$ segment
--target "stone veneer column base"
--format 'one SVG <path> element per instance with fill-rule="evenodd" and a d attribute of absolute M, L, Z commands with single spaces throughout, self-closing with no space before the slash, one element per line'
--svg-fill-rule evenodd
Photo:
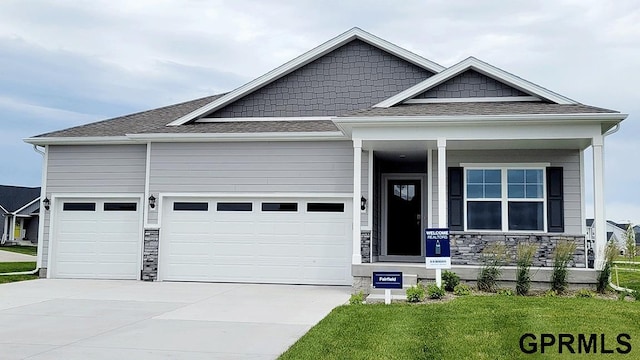
<path fill-rule="evenodd" d="M 371 231 L 367 230 L 363 230 L 365 231 L 361 231 L 361 251 L 362 263 L 370 263 L 371 261 Z"/>
<path fill-rule="evenodd" d="M 144 234 L 143 268 L 141 275 L 141 280 L 146 281 L 153 281 L 157 280 L 158 264 L 159 233 L 159 229 L 145 229 Z"/>

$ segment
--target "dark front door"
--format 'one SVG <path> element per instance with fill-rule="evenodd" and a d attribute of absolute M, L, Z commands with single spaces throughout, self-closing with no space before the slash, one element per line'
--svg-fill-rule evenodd
<path fill-rule="evenodd" d="M 421 245 L 421 180 L 388 180 L 387 197 L 387 255 L 422 256 Z"/>

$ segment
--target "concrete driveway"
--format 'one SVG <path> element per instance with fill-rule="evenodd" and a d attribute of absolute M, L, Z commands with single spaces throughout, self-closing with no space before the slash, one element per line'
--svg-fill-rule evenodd
<path fill-rule="evenodd" d="M 336 306 L 347 303 L 350 287 L 158 282 L 90 280 L 47 280 L 41 279 L 0 285 L 0 356 L 3 360 L 16 359 L 42 360 L 47 359 L 139 359 L 273 359 L 283 352 Z"/>
<path fill-rule="evenodd" d="M 25 262 L 36 261 L 36 256 L 29 255 L 12 252 L 8 251 L 0 250 L 0 262 Z"/>

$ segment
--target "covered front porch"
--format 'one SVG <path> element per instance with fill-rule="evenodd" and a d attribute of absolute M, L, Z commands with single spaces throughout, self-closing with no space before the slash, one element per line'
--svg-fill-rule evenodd
<path fill-rule="evenodd" d="M 353 225 L 353 251 L 352 264 L 355 287 L 366 282 L 369 287 L 372 271 L 405 269 L 419 278 L 434 279 L 434 271 L 425 269 L 424 228 L 448 228 L 451 232 L 452 269 L 465 280 L 475 280 L 482 261 L 482 251 L 488 244 L 503 243 L 508 251 L 503 279 L 515 270 L 515 255 L 517 244 L 523 242 L 537 244 L 537 250 L 533 265 L 537 270 L 536 280 L 543 281 L 550 275 L 555 245 L 560 241 L 570 241 L 576 244 L 570 279 L 575 283 L 593 284 L 597 273 L 588 267 L 588 249 L 594 249 L 596 270 L 601 268 L 606 241 L 603 187 L 603 154 L 604 136 L 600 124 L 578 123 L 550 128 L 543 124 L 520 123 L 513 127 L 493 126 L 489 124 L 461 126 L 448 124 L 441 126 L 407 123 L 379 122 L 372 126 L 352 119 L 338 124 L 351 135 L 354 149 L 354 204 Z M 593 172 L 596 233 L 594 244 L 586 242 L 585 171 Z M 593 155 L 593 169 L 584 169 L 584 150 L 591 147 Z"/>

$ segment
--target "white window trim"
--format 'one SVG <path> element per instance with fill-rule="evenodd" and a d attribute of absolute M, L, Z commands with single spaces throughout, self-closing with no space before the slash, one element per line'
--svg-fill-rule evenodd
<path fill-rule="evenodd" d="M 486 164 L 478 163 L 472 164 L 468 163 L 460 164 L 463 169 L 463 188 L 464 204 L 463 215 L 464 231 L 491 233 L 496 231 L 515 234 L 518 233 L 547 233 L 547 192 L 546 169 L 551 164 L 547 163 L 532 163 L 504 164 L 494 163 Z M 467 224 L 468 216 L 468 205 L 469 200 L 467 196 L 467 170 L 501 170 L 501 198 L 475 198 L 470 201 L 492 201 L 501 203 L 501 223 L 502 227 L 500 230 L 490 229 L 469 229 Z M 510 199 L 508 196 L 508 170 L 525 169 L 542 170 L 543 182 L 543 195 L 542 199 L 518 198 Z M 508 213 L 508 202 L 531 202 L 533 201 L 542 202 L 543 206 L 543 230 L 509 230 Z"/>

